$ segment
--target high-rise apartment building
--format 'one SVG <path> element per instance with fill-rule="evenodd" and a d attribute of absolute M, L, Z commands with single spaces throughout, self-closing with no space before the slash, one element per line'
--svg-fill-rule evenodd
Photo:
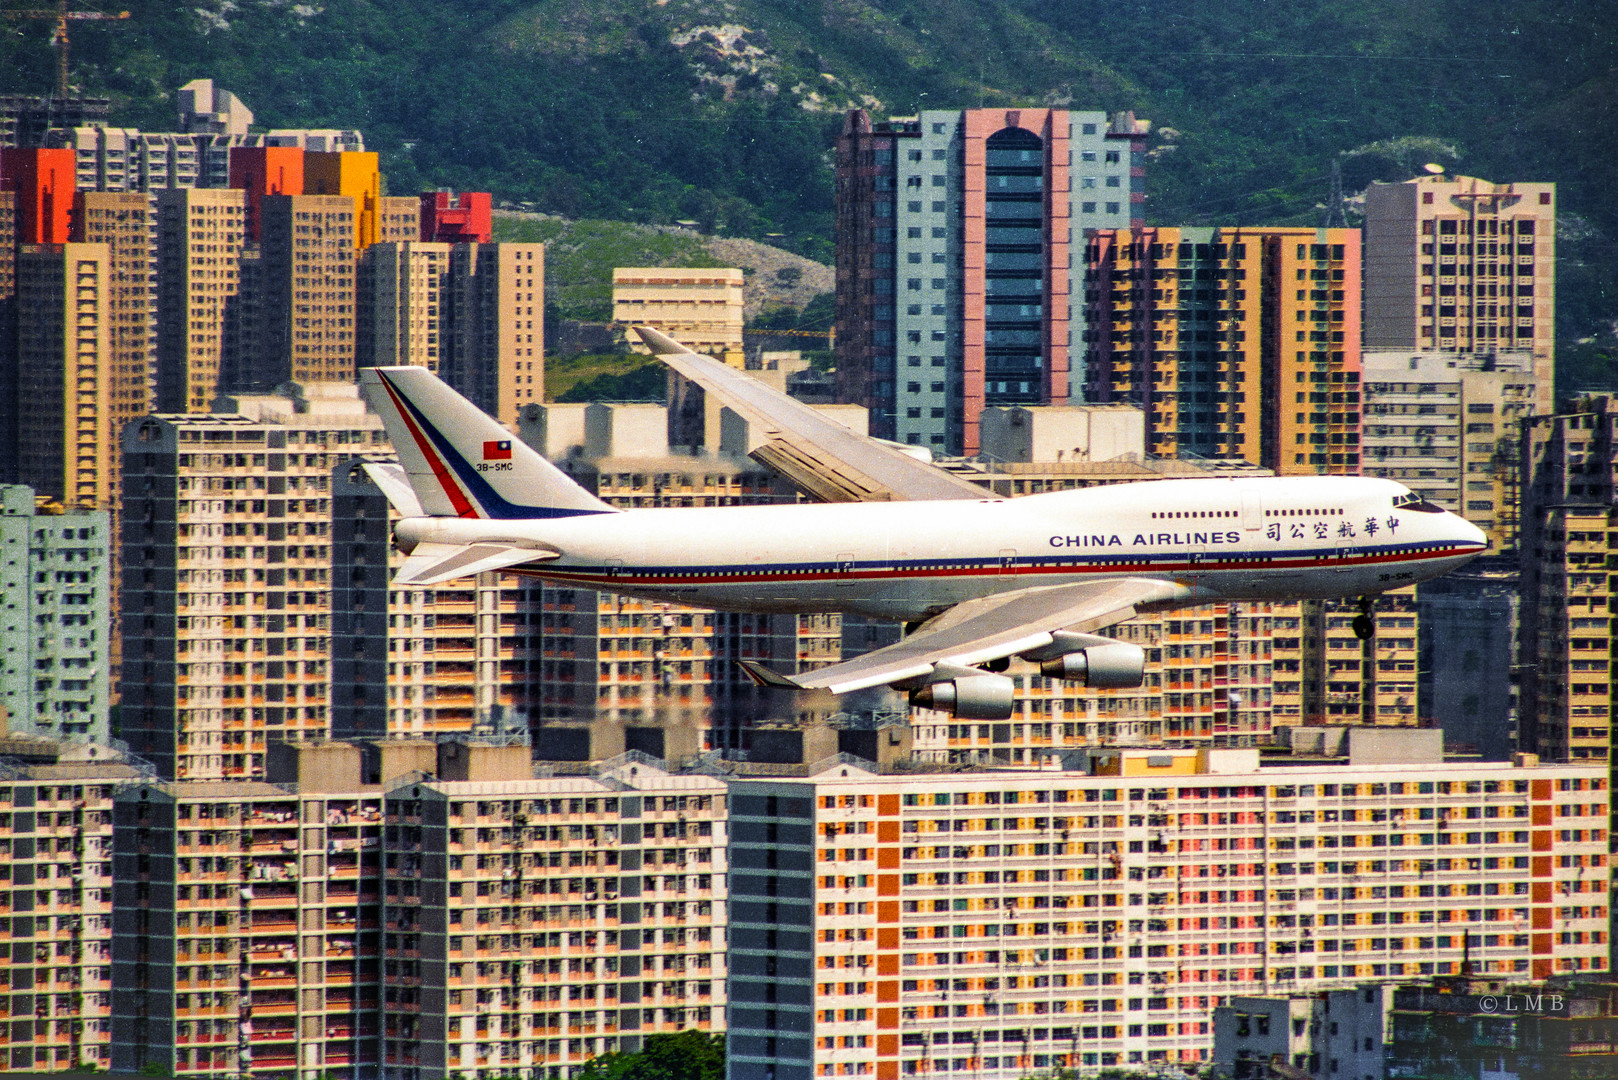
<path fill-rule="evenodd" d="M 613 322 L 626 326 L 648 325 L 665 332 L 692 350 L 726 359 L 733 366 L 740 366 L 743 343 L 743 271 L 734 268 L 620 267 L 613 269 Z M 645 353 L 651 350 L 636 339 L 630 343 L 633 350 Z"/>
<path fill-rule="evenodd" d="M 1402 351 L 1368 351 L 1364 357 L 1363 384 L 1365 423 L 1363 462 L 1365 473 L 1399 481 L 1422 496 L 1461 515 L 1488 533 L 1496 551 L 1515 549 L 1520 496 L 1520 422 L 1527 416 L 1552 412 L 1552 380 L 1549 369 L 1526 349 L 1485 354 Z"/>
<path fill-rule="evenodd" d="M 188 188 L 220 188 L 232 186 L 232 156 L 244 150 L 283 149 L 323 151 L 363 151 L 363 137 L 359 131 L 326 129 L 278 129 L 260 134 L 237 134 L 206 131 L 148 132 L 132 128 L 116 128 L 101 123 L 71 127 L 60 139 L 74 156 L 80 190 L 150 192 Z"/>
<path fill-rule="evenodd" d="M 773 615 L 715 612 L 545 583 L 543 611 L 534 641 L 541 651 L 540 682 L 544 695 L 536 726 L 536 753 L 541 757 L 600 759 L 631 748 L 673 761 L 713 748 L 747 748 L 751 729 L 779 702 L 748 680 L 736 661 L 756 658 L 786 671 L 807 671 L 841 659 L 840 621 L 836 615 Z M 585 488 L 614 506 L 725 506 L 774 502 L 782 498 L 768 470 L 749 461 L 719 456 L 670 455 L 667 451 L 665 410 L 660 407 L 592 405 L 588 410 L 585 454 L 557 463 Z M 647 436 L 638 447 L 625 434 L 639 412 Z"/>
<path fill-rule="evenodd" d="M 367 411 L 354 384 L 316 383 L 297 388 L 297 398 L 243 397 L 226 400 L 231 411 L 212 414 L 159 414 L 127 429 L 122 596 L 123 636 L 122 706 L 125 737 L 167 777 L 184 780 L 261 778 L 266 742 L 271 735 L 325 734 L 329 725 L 331 472 L 337 462 L 386 448 L 379 418 Z"/>
<path fill-rule="evenodd" d="M 1522 601 L 1520 611 L 1520 745 L 1554 761 L 1607 762 L 1612 757 L 1614 688 L 1613 565 L 1618 553 L 1618 410 L 1609 396 L 1581 400 L 1574 411 L 1530 418 L 1524 423 L 1521 539 L 1519 549 Z"/>
<path fill-rule="evenodd" d="M 543 325 L 544 251 L 542 244 L 448 244 L 416 240 L 397 242 L 385 240 L 368 248 L 359 259 L 356 290 L 356 354 L 358 367 L 412 364 L 429 368 L 483 410 L 512 426 L 522 406 L 544 403 Z M 415 201 L 383 199 L 384 203 L 408 203 L 413 214 Z"/>
<path fill-rule="evenodd" d="M 392 788 L 387 797 L 387 857 L 395 868 L 386 881 L 384 916 L 390 948 L 384 960 L 383 1076 L 391 1080 L 431 1080 L 454 1073 L 570 1075 L 593 1056 L 639 1049 L 646 1034 L 725 1030 L 728 824 L 724 781 L 701 774 L 673 774 L 645 755 L 628 754 L 576 776 L 531 779 L 524 746 L 514 769 L 472 768 Z"/>
<path fill-rule="evenodd" d="M 448 287 L 451 322 L 447 329 L 449 355 L 440 372 L 442 378 L 484 411 L 509 427 L 516 426 L 519 411 L 527 405 L 544 403 L 544 245 L 537 243 L 455 244 Z"/>
<path fill-rule="evenodd" d="M 64 142 L 75 158 L 79 190 L 110 192 L 156 192 L 176 189 L 233 187 L 231 156 L 237 150 L 258 150 L 266 147 L 306 149 L 319 152 L 363 151 L 363 137 L 359 131 L 323 129 L 278 129 L 256 135 L 249 132 L 255 116 L 235 95 L 214 85 L 212 79 L 193 79 L 176 92 L 178 131 L 149 133 L 137 129 L 71 121 L 52 139 Z"/>
<path fill-rule="evenodd" d="M 304 149 L 299 146 L 267 146 L 234 148 L 229 156 L 228 187 L 245 191 L 247 241 L 257 244 L 261 239 L 262 222 L 261 215 L 263 199 L 269 196 L 294 196 L 304 194 Z"/>
<path fill-rule="evenodd" d="M 1083 316 L 1070 306 L 1082 279 L 1082 264 L 1071 255 L 1083 249 L 1086 229 L 1139 226 L 1144 208 L 1144 146 L 1148 125 L 1131 115 L 1049 109 L 924 111 L 917 117 L 874 124 L 864 109 L 850 112 L 836 148 L 837 364 L 839 399 L 869 407 L 873 435 L 957 453 L 976 454 L 978 416 L 986 405 L 1061 404 L 1084 385 L 1070 375 Z"/>
<path fill-rule="evenodd" d="M 1372 185 L 1365 194 L 1365 346 L 1370 349 L 1411 349 L 1482 354 L 1527 348 L 1541 365 L 1552 360 L 1554 340 L 1555 185 L 1547 183 L 1496 184 L 1469 176 L 1422 176 L 1404 183 Z"/>
<path fill-rule="evenodd" d="M 157 354 L 156 411 L 207 413 L 222 388 L 228 320 L 242 304 L 240 259 L 246 240 L 247 198 L 243 189 L 174 189 L 158 194 Z"/>
<path fill-rule="evenodd" d="M 71 239 L 71 220 L 76 188 L 73 158 L 71 151 L 49 148 L 0 148 L 0 188 L 13 193 L 14 233 L 15 243 L 33 245 L 66 243 Z"/>
<path fill-rule="evenodd" d="M 391 579 L 405 557 L 393 545 L 392 524 L 398 515 L 359 460 L 338 463 L 332 477 L 331 529 L 332 581 L 331 728 L 335 738 L 354 738 L 482 732 L 529 732 L 531 718 L 538 718 L 543 691 L 539 679 L 540 584 L 512 574 L 487 573 L 430 587 L 391 585 Z"/>
<path fill-rule="evenodd" d="M 378 1075 L 380 971 L 381 788 L 360 786 L 357 769 L 326 768 L 337 775 L 294 786 L 261 782 L 157 783 L 124 789 L 114 805 L 113 870 L 123 892 L 112 920 L 110 939 L 114 984 L 110 1057 L 113 1070 L 133 1072 L 157 1067 L 176 1077 L 242 1076 L 263 1080 L 287 1080 L 307 1074 Z M 359 759 L 358 748 L 336 746 L 331 753 Z"/>
<path fill-rule="evenodd" d="M 7 866 L 3 886 L 6 913 L 7 977 L 0 986 L 0 1070 L 24 1074 L 108 1069 L 114 980 L 109 942 L 113 915 L 112 806 L 118 789 L 150 778 L 150 767 L 109 744 L 104 732 L 94 741 L 69 741 L 16 732 L 0 734 L 0 821 Z"/>
<path fill-rule="evenodd" d="M 75 198 L 73 238 L 77 242 L 107 245 L 110 257 L 108 290 L 109 404 L 107 439 L 112 453 L 115 499 L 119 466 L 119 441 L 123 425 L 152 411 L 151 391 L 156 331 L 154 324 L 156 284 L 152 270 L 156 258 L 152 210 L 146 194 L 80 191 Z"/>
<path fill-rule="evenodd" d="M 378 242 L 406 243 L 421 240 L 422 227 L 421 206 L 417 198 L 394 196 L 382 196 L 377 200 L 378 214 Z"/>
<path fill-rule="evenodd" d="M 1143 647 L 1147 660 L 1141 686 L 1117 690 L 1095 689 L 1034 674 L 1011 672 L 1016 695 L 1013 715 L 1005 722 L 963 722 L 945 714 L 918 708 L 911 711 L 915 755 L 923 761 L 1035 766 L 1051 754 L 1091 746 L 1251 746 L 1266 742 L 1278 717 L 1272 717 L 1272 652 L 1278 605 L 1251 602 L 1200 605 L 1165 614 L 1140 615 L 1107 630 L 1109 636 Z"/>
<path fill-rule="evenodd" d="M 451 244 L 416 241 L 372 244 L 360 257 L 356 278 L 355 300 L 356 326 L 356 367 L 415 365 L 440 373 L 449 334 Z"/>
<path fill-rule="evenodd" d="M 487 192 L 461 192 L 436 191 L 423 193 L 420 197 L 419 210 L 421 225 L 419 239 L 431 242 L 456 243 L 490 243 L 492 239 L 492 195 Z"/>
<path fill-rule="evenodd" d="M 251 302 L 262 310 L 261 336 L 251 361 L 234 373 L 237 392 L 270 392 L 283 383 L 351 383 L 355 377 L 354 356 L 355 339 L 356 195 L 263 195 L 260 204 L 260 264 L 257 271 L 258 294 Z"/>
<path fill-rule="evenodd" d="M 113 621 L 112 538 L 106 510 L 72 509 L 39 498 L 26 486 L 0 486 L 0 549 L 5 555 L 0 571 L 0 591 L 7 599 L 0 616 L 0 698 L 9 732 L 58 739 L 108 740 L 111 693 L 109 666 Z"/>
<path fill-rule="evenodd" d="M 212 79 L 198 78 L 185 83 L 176 93 L 178 112 L 178 126 L 185 132 L 231 135 L 246 135 L 254 120 L 253 112 L 231 92 L 215 86 Z"/>
<path fill-rule="evenodd" d="M 800 778 L 735 779 L 731 787 L 729 1076 L 869 1075 L 879 1080 L 940 1073 L 1008 1080 L 1055 1068 L 1187 1068 L 1207 1060 L 1212 1048 L 1211 1011 L 1233 995 L 1330 989 L 1366 981 L 1477 971 L 1532 978 L 1607 970 L 1606 768 L 1445 764 L 1434 732 L 1337 731 L 1351 742 L 1346 763 L 1325 766 L 1278 760 L 1259 766 L 1257 750 L 1092 750 L 1084 769 L 882 776 L 848 761 Z"/>
<path fill-rule="evenodd" d="M 1148 452 L 1159 455 L 1239 456 L 1283 475 L 1358 474 L 1360 461 L 1359 232 L 1347 229 L 1253 228 L 1149 228 L 1095 231 L 1083 251 L 1089 400 L 1099 402 L 1124 401 L 1147 412 Z"/>
<path fill-rule="evenodd" d="M 17 192 L 6 189 L 0 179 L 0 402 L 14 402 L 16 398 L 18 372 L 16 366 L 16 282 Z M 16 469 L 17 435 L 14 423 L 2 423 L 0 427 L 0 481 L 15 478 Z M 9 417 L 13 410 L 0 405 L 0 418 Z"/>
<path fill-rule="evenodd" d="M 1372 611 L 1373 635 L 1361 640 L 1352 628 L 1359 609 L 1355 601 L 1296 601 L 1274 604 L 1272 719 L 1276 725 L 1361 723 L 1388 726 L 1416 726 L 1426 718 L 1419 699 L 1418 660 L 1420 620 L 1413 589 L 1381 593 Z"/>
<path fill-rule="evenodd" d="M 337 151 L 327 152 L 305 151 L 303 194 L 313 196 L 345 197 L 352 200 L 353 210 L 351 240 L 356 253 L 379 241 L 381 235 L 380 176 L 376 152 Z"/>
<path fill-rule="evenodd" d="M 112 426 L 114 294 L 118 288 L 111 248 L 102 242 L 20 246 L 17 258 L 16 373 L 17 401 L 8 404 L 14 409 L 18 443 L 16 479 L 41 494 L 75 507 L 112 508 L 118 490 Z"/>
<path fill-rule="evenodd" d="M 1512 553 L 1501 556 L 1486 556 L 1440 578 L 1424 582 L 1418 588 L 1417 603 L 1421 630 L 1418 661 L 1418 694 L 1424 719 L 1441 727 L 1453 752 L 1475 751 L 1483 760 L 1507 760 L 1518 748 L 1518 684 L 1517 655 L 1522 598 L 1517 556 Z"/>

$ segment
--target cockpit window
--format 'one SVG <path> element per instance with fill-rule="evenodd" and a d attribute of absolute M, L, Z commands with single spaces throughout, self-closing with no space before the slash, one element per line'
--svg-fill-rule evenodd
<path fill-rule="evenodd" d="M 1442 513 L 1446 512 L 1443 507 L 1428 501 L 1418 494 L 1408 492 L 1404 494 L 1393 497 L 1392 502 L 1394 509 L 1425 513 Z"/>

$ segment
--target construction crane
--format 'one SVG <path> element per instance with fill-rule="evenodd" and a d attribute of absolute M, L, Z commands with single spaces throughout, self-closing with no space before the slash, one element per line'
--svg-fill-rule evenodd
<path fill-rule="evenodd" d="M 59 0 L 54 8 L 42 9 L 9 9 L 0 11 L 0 16 L 9 19 L 34 19 L 55 20 L 55 29 L 52 42 L 57 51 L 58 71 L 57 92 L 58 98 L 65 99 L 69 96 L 69 40 L 68 25 L 70 21 L 114 21 L 130 19 L 130 12 L 124 11 L 115 14 L 90 11 L 68 10 L 67 0 Z"/>
<path fill-rule="evenodd" d="M 834 334 L 834 330 L 770 329 L 754 327 L 746 329 L 746 333 L 762 336 L 796 336 L 811 337 L 830 340 Z"/>

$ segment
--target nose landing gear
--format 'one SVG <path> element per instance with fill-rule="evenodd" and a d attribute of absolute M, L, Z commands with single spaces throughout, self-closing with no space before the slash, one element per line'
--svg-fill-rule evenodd
<path fill-rule="evenodd" d="M 1359 612 L 1352 621 L 1351 626 L 1357 638 L 1362 641 L 1370 639 L 1374 635 L 1375 625 L 1372 616 L 1373 601 L 1371 597 L 1363 596 L 1359 598 Z"/>

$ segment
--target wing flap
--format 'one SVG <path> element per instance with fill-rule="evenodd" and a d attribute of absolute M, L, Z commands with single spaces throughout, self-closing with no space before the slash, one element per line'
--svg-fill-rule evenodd
<path fill-rule="evenodd" d="M 968 667 L 1050 645 L 1057 630 L 1070 629 L 1088 632 L 1128 619 L 1144 607 L 1184 601 L 1191 593 L 1185 585 L 1159 579 L 1126 578 L 1019 590 L 964 602 L 927 622 L 902 641 L 848 661 L 790 678 L 771 673 L 775 679 L 801 689 L 823 689 L 837 694 L 924 677 L 940 664 Z"/>
<path fill-rule="evenodd" d="M 496 542 L 483 542 L 467 545 L 425 543 L 418 545 L 394 576 L 393 584 L 425 586 L 484 572 L 503 569 L 527 562 L 549 561 L 560 557 L 560 553 L 554 550 Z"/>
<path fill-rule="evenodd" d="M 759 427 L 779 455 L 783 444 L 791 444 L 786 458 L 807 461 L 830 478 L 826 481 L 844 494 L 835 501 L 898 500 L 998 500 L 997 494 L 920 460 L 906 452 L 854 432 L 805 405 L 726 364 L 691 352 L 661 332 L 637 325 L 636 332 L 659 359 Z M 856 492 L 874 489 L 875 493 L 862 497 Z M 788 477 L 796 482 L 798 476 L 788 471 Z"/>

